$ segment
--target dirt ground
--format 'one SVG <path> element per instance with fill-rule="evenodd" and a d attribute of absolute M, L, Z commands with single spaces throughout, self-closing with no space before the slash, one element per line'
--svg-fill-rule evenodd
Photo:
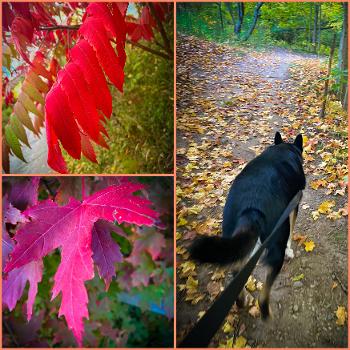
<path fill-rule="evenodd" d="M 179 342 L 188 332 L 232 278 L 229 265 L 223 268 L 207 264 L 192 266 L 183 264 L 189 261 L 187 248 L 198 234 L 219 234 L 223 207 L 230 184 L 245 164 L 273 142 L 274 133 L 279 130 L 283 137 L 292 140 L 299 131 L 307 136 L 309 147 L 304 166 L 308 185 L 305 189 L 295 230 L 296 235 L 307 236 L 307 240 L 315 242 L 315 248 L 308 253 L 296 240 L 292 242 L 295 258 L 286 262 L 272 289 L 271 297 L 272 319 L 265 323 L 251 309 L 258 295 L 258 289 L 250 293 L 250 307 L 238 310 L 234 306 L 227 319 L 230 327 L 220 328 L 212 340 L 210 347 L 226 344 L 229 339 L 244 336 L 249 347 L 347 347 L 347 322 L 342 326 L 337 324 L 336 311 L 339 306 L 347 307 L 347 215 L 332 220 L 325 215 L 314 213 L 324 201 L 335 201 L 333 212 L 342 208 L 346 210 L 347 196 L 343 191 L 336 193 L 336 186 L 346 186 L 333 178 L 325 186 L 314 189 L 309 186 L 311 182 L 330 175 L 329 163 L 323 152 L 337 155 L 332 162 L 334 169 L 345 169 L 346 156 L 338 154 L 340 149 L 346 152 L 347 137 L 345 128 L 346 122 L 336 113 L 323 121 L 318 118 L 320 103 L 320 68 L 324 60 L 311 55 L 300 54 L 277 48 L 261 51 L 219 45 L 180 35 L 177 48 L 177 169 L 178 202 L 177 267 L 177 337 Z M 253 274 L 257 282 L 264 282 L 264 269 L 259 263 Z M 314 145 L 310 140 L 317 140 Z"/>

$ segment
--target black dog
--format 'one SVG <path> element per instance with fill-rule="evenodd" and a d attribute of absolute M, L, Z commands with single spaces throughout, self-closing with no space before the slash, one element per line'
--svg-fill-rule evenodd
<path fill-rule="evenodd" d="M 303 140 L 301 134 L 296 137 L 294 143 L 283 143 L 280 133 L 276 132 L 274 141 L 274 145 L 269 147 L 260 155 L 251 161 L 246 166 L 233 182 L 228 195 L 223 214 L 222 237 L 206 237 L 196 240 L 190 250 L 192 257 L 203 262 L 209 262 L 222 264 L 245 261 L 259 240 L 263 242 L 269 235 L 288 204 L 298 191 L 305 188 L 305 177 L 302 165 Z M 272 284 L 282 268 L 286 250 L 289 257 L 293 257 L 293 252 L 290 248 L 290 238 L 292 234 L 298 210 L 298 206 L 279 229 L 278 239 L 269 244 L 263 261 L 268 267 L 266 279 L 259 301 L 262 317 L 266 318 L 270 315 L 269 304 L 269 296 Z"/>

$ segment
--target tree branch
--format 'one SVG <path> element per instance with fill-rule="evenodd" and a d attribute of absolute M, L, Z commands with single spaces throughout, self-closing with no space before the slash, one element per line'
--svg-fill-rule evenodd
<path fill-rule="evenodd" d="M 47 26 L 49 27 L 43 26 L 39 26 L 38 29 L 42 31 L 62 30 L 78 30 L 80 27 L 80 25 L 70 25 L 72 26 L 66 25 L 57 25 L 53 26 Z"/>
<path fill-rule="evenodd" d="M 167 52 L 169 57 L 173 56 L 173 52 L 171 48 L 170 42 L 167 36 L 163 26 L 155 11 L 153 3 L 150 3 L 148 4 L 151 11 L 152 15 L 156 22 L 161 35 Z"/>
<path fill-rule="evenodd" d="M 171 56 L 166 54 L 159 51 L 157 51 L 141 44 L 137 43 L 127 39 L 126 42 L 127 43 L 131 44 L 131 45 L 142 49 L 146 51 L 159 56 L 166 59 L 172 60 L 174 58 Z"/>
<path fill-rule="evenodd" d="M 138 43 L 133 42 L 127 39 L 126 42 L 134 46 L 142 49 L 155 55 L 159 56 L 163 58 L 172 60 L 173 59 L 172 52 L 170 49 L 170 53 L 166 54 L 148 47 Z M 71 25 L 73 26 L 65 25 L 57 25 L 53 26 L 47 26 L 49 27 L 43 26 L 39 26 L 38 29 L 42 31 L 64 30 L 78 30 L 80 27 L 80 25 Z M 160 43 L 157 42 L 155 43 L 162 47 L 168 51 L 168 49 L 162 46 Z"/>

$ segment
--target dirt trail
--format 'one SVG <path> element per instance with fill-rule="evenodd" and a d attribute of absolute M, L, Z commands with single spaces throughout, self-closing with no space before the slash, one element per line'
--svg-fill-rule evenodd
<path fill-rule="evenodd" d="M 178 186 L 185 194 L 179 196 L 178 212 L 188 214 L 187 208 L 205 203 L 205 209 L 185 217 L 188 224 L 179 224 L 178 255 L 178 267 L 189 259 L 185 249 L 198 234 L 220 233 L 222 209 L 230 183 L 245 164 L 272 143 L 275 131 L 280 130 L 283 137 L 290 139 L 296 135 L 298 129 L 311 138 L 322 134 L 322 128 L 306 121 L 302 114 L 305 110 L 302 101 L 297 101 L 295 95 L 303 85 L 290 78 L 289 72 L 294 65 L 319 66 L 320 61 L 317 57 L 302 55 L 277 48 L 261 52 L 234 49 L 205 42 L 197 39 L 180 36 L 178 46 L 177 146 L 178 150 L 177 162 Z M 340 305 L 347 307 L 347 217 L 332 221 L 323 215 L 315 221 L 310 213 L 326 200 L 335 200 L 337 209 L 344 207 L 347 201 L 346 196 L 327 195 L 324 189 L 313 190 L 307 185 L 302 202 L 305 208 L 300 211 L 295 230 L 297 234 L 305 235 L 317 245 L 310 253 L 293 241 L 295 258 L 285 263 L 272 291 L 271 302 L 274 318 L 268 322 L 252 317 L 247 310 L 233 310 L 229 316 L 232 329 L 226 333 L 220 328 L 210 346 L 217 347 L 231 337 L 244 336 L 251 347 L 347 347 L 347 326 L 337 326 L 335 312 Z M 177 335 L 179 341 L 197 321 L 199 312 L 205 311 L 219 293 L 232 278 L 229 265 L 223 270 L 211 265 L 197 266 L 193 278 L 198 281 L 198 303 L 186 301 L 185 285 L 188 274 L 180 269 L 177 278 L 178 291 L 177 296 Z M 305 165 L 308 183 L 319 178 L 321 159 L 316 156 Z M 264 268 L 259 264 L 253 274 L 257 281 L 264 281 Z M 292 278 L 302 274 L 304 279 L 293 282 Z M 214 276 L 222 272 L 222 280 Z M 252 296 L 256 298 L 259 291 L 253 291 Z M 310 115 L 313 107 L 310 101 Z"/>

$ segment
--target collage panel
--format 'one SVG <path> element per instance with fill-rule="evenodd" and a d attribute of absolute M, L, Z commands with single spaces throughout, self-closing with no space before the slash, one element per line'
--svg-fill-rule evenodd
<path fill-rule="evenodd" d="M 2 264 L 3 268 L 2 289 L 3 322 L 2 345 L 7 348 L 50 348 L 54 347 L 105 348 L 172 348 L 174 336 L 173 231 L 173 177 L 163 176 L 124 177 L 120 176 L 68 177 L 4 177 L 2 182 L 3 190 L 3 223 Z"/>
<path fill-rule="evenodd" d="M 348 229 L 348 133 L 348 85 L 348 4 L 339 2 L 178 2 L 176 8 L 176 94 L 177 147 L 176 154 L 177 221 L 176 244 L 177 255 L 176 326 L 177 348 L 287 348 L 344 348 L 348 346 L 348 247 L 347 243 Z"/>
<path fill-rule="evenodd" d="M 3 138 L 2 147 L 3 172 L 10 174 L 52 174 L 56 173 L 87 174 L 173 174 L 174 167 L 174 7 L 172 2 L 111 2 L 107 3 L 85 2 L 2 2 L 3 21 L 2 26 L 2 82 L 3 86 L 2 129 Z"/>

